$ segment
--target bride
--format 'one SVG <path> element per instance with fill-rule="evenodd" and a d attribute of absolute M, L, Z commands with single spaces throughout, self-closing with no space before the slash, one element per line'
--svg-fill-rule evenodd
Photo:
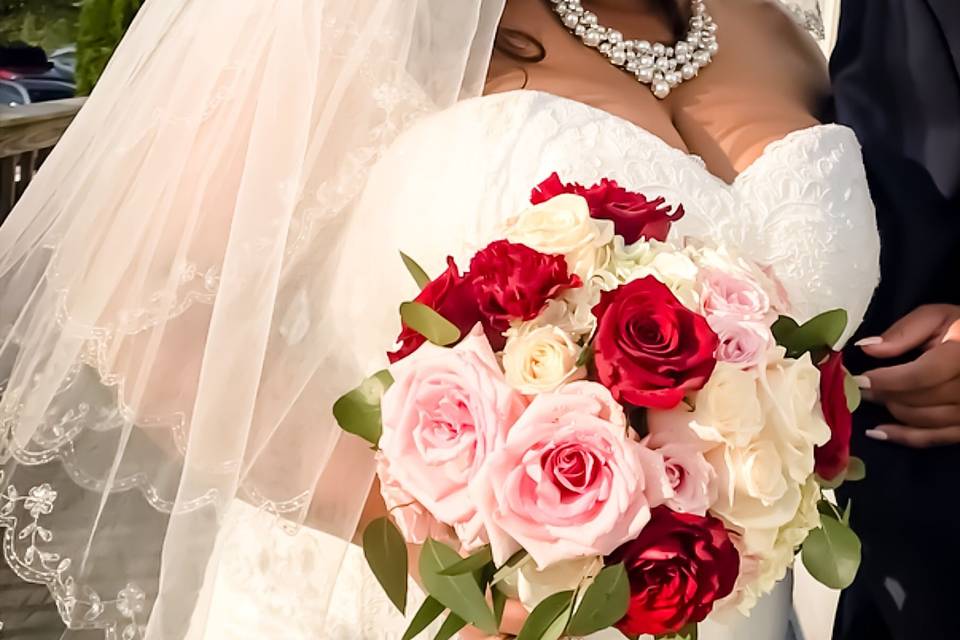
<path fill-rule="evenodd" d="M 850 129 L 816 122 L 817 106 L 829 88 L 817 45 L 771 0 L 221 0 L 149 0 L 89 102 L 0 232 L 0 361 L 6 381 L 0 411 L 0 517 L 6 562 L 23 579 L 48 586 L 69 629 L 99 629 L 108 640 L 203 638 L 399 639 L 405 628 L 346 540 L 385 508 L 372 486 L 373 458 L 360 442 L 340 434 L 329 413 L 334 399 L 383 362 L 396 332 L 396 305 L 416 294 L 396 258 L 401 249 L 437 273 L 448 253 L 462 258 L 490 240 L 503 216 L 525 202 L 531 187 L 556 170 L 565 180 L 592 183 L 603 177 L 686 208 L 678 232 L 735 246 L 776 274 L 802 319 L 836 306 L 848 309 L 856 327 L 878 280 L 878 239 L 857 142 Z M 745 621 L 707 623 L 702 639 L 782 639 L 790 609 L 789 584 L 781 583 Z"/>

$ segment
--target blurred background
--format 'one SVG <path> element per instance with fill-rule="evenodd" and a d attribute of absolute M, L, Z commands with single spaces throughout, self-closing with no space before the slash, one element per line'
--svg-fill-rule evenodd
<path fill-rule="evenodd" d="M 142 0 L 0 0 L 0 104 L 13 106 L 86 95 L 91 91 L 114 49 L 142 3 Z"/>

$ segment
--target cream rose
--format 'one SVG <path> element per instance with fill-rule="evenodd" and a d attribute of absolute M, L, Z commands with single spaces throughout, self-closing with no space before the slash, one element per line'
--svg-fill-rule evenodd
<path fill-rule="evenodd" d="M 562 561 L 540 570 L 534 562 L 527 562 L 520 567 L 517 577 L 517 596 L 527 610 L 531 611 L 546 598 L 556 593 L 587 588 L 596 576 L 604 568 L 603 559 L 597 555 L 584 558 Z"/>
<path fill-rule="evenodd" d="M 691 410 L 684 405 L 669 411 L 650 410 L 648 414 L 648 421 L 651 433 L 665 432 L 689 427 L 698 438 L 706 443 L 704 448 L 708 448 L 714 444 L 722 444 L 742 447 L 748 445 L 764 427 L 763 409 L 758 396 L 758 373 L 753 370 L 743 370 L 737 366 L 722 362 L 718 362 L 710 379 L 705 386 L 694 398 L 695 409 Z"/>
<path fill-rule="evenodd" d="M 587 202 L 583 197 L 571 194 L 561 194 L 547 201 L 529 208 L 508 222 L 505 235 L 510 242 L 523 244 L 542 253 L 565 256 L 569 270 L 578 275 L 585 281 L 593 277 L 597 271 L 606 266 L 610 259 L 609 245 L 614 238 L 614 225 L 612 221 L 591 218 Z"/>
<path fill-rule="evenodd" d="M 584 372 L 576 365 L 582 349 L 577 345 L 571 335 L 558 327 L 547 325 L 542 327 L 523 328 L 509 335 L 503 354 L 503 366 L 507 382 L 522 393 L 529 395 L 552 391 L 567 381 L 573 379 Z"/>
<path fill-rule="evenodd" d="M 762 398 L 766 422 L 775 433 L 771 438 L 776 442 L 787 473 L 795 483 L 804 483 L 814 470 L 814 448 L 829 442 L 831 431 L 823 416 L 819 398 L 820 374 L 811 361 L 808 353 L 797 360 L 781 358 L 767 367 Z"/>

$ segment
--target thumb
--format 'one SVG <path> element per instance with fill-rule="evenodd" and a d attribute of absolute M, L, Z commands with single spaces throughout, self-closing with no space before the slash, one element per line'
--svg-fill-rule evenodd
<path fill-rule="evenodd" d="M 928 305 L 920 307 L 906 315 L 895 323 L 881 336 L 873 338 L 865 338 L 857 343 L 868 355 L 878 358 L 890 358 L 899 356 L 932 342 L 939 338 L 943 331 L 944 324 L 949 318 L 939 305 Z"/>

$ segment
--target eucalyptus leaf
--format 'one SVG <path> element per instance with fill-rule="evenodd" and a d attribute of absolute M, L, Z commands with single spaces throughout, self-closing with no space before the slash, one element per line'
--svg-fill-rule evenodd
<path fill-rule="evenodd" d="M 494 586 L 491 591 L 494 614 L 498 627 L 501 625 L 504 611 L 507 599 L 507 595 L 500 589 Z"/>
<path fill-rule="evenodd" d="M 572 636 L 585 636 L 612 626 L 626 615 L 629 605 L 629 580 L 623 564 L 617 564 L 603 569 L 586 590 L 569 624 L 568 631 Z"/>
<path fill-rule="evenodd" d="M 445 611 L 445 607 L 431 596 L 428 596 L 415 614 L 404 634 L 401 640 L 411 640 L 424 630 L 438 617 Z"/>
<path fill-rule="evenodd" d="M 452 323 L 430 307 L 419 302 L 414 301 L 401 304 L 400 315 L 404 325 L 417 332 L 434 344 L 441 346 L 446 346 L 456 343 L 461 337 L 460 330 Z"/>
<path fill-rule="evenodd" d="M 785 346 L 785 343 L 800 326 L 794 319 L 787 316 L 780 316 L 771 327 L 771 331 L 778 345 Z"/>
<path fill-rule="evenodd" d="M 406 607 L 408 576 L 408 560 L 406 544 L 402 534 L 388 517 L 382 517 L 371 522 L 364 531 L 362 540 L 364 556 L 374 575 L 393 604 L 397 607 L 401 614 L 405 613 Z"/>
<path fill-rule="evenodd" d="M 451 612 L 445 620 L 443 624 L 434 637 L 434 640 L 448 640 L 454 636 L 459 631 L 466 626 L 467 622 L 455 614 Z"/>
<path fill-rule="evenodd" d="M 836 505 L 824 498 L 818 501 L 817 506 L 818 512 L 823 516 L 838 520 L 842 517 Z"/>
<path fill-rule="evenodd" d="M 514 574 L 529 557 L 526 551 L 520 550 L 514 554 L 500 567 L 497 570 L 493 577 L 491 584 L 495 585 Z"/>
<path fill-rule="evenodd" d="M 440 572 L 443 576 L 453 576 L 473 572 L 482 569 L 487 565 L 492 562 L 492 553 L 489 545 L 486 545 L 473 554 L 449 567 Z"/>
<path fill-rule="evenodd" d="M 347 432 L 358 436 L 376 446 L 382 433 L 382 424 L 380 403 L 383 395 L 393 382 L 393 378 L 388 370 L 383 370 L 366 379 L 359 387 L 347 393 L 336 401 L 333 407 L 333 414 L 341 429 Z"/>
<path fill-rule="evenodd" d="M 866 476 L 866 467 L 864 461 L 858 457 L 850 456 L 845 476 L 845 481 L 858 481 L 863 480 Z"/>
<path fill-rule="evenodd" d="M 847 312 L 842 309 L 835 309 L 821 314 L 811 319 L 793 331 L 787 331 L 782 343 L 787 350 L 790 357 L 799 357 L 805 353 L 814 351 L 818 349 L 831 349 L 840 339 L 847 325 L 848 319 Z"/>
<path fill-rule="evenodd" d="M 567 620 L 573 601 L 574 591 L 564 591 L 547 597 L 531 611 L 519 633 L 516 640 L 557 640 L 562 635 L 567 624 Z"/>
<path fill-rule="evenodd" d="M 584 346 L 576 362 L 576 366 L 579 368 L 587 365 L 593 360 L 595 348 L 592 342 Z"/>
<path fill-rule="evenodd" d="M 498 627 L 493 613 L 486 601 L 483 593 L 471 573 L 452 576 L 442 575 L 442 571 L 463 560 L 453 549 L 432 539 L 428 539 L 422 548 L 419 566 L 422 581 L 427 593 L 433 597 L 459 617 L 490 635 L 496 634 Z"/>
<path fill-rule="evenodd" d="M 818 475 L 820 474 L 815 475 L 815 479 L 822 489 L 827 490 L 835 489 L 842 485 L 844 478 L 844 474 L 840 472 L 836 477 L 828 480 Z"/>
<path fill-rule="evenodd" d="M 801 556 L 804 565 L 813 577 L 826 586 L 835 589 L 843 589 L 849 586 L 855 578 L 859 567 L 861 556 L 861 544 L 859 538 L 845 523 L 831 517 L 821 517 L 821 527 L 813 530 L 803 544 Z"/>
<path fill-rule="evenodd" d="M 852 412 L 856 411 L 859 407 L 862 401 L 862 392 L 852 376 L 848 372 L 844 380 L 844 389 L 848 410 Z"/>
<path fill-rule="evenodd" d="M 400 252 L 400 255 L 403 262 L 408 271 L 420 289 L 422 290 L 431 280 L 423 268 L 418 263 L 405 253 Z"/>

